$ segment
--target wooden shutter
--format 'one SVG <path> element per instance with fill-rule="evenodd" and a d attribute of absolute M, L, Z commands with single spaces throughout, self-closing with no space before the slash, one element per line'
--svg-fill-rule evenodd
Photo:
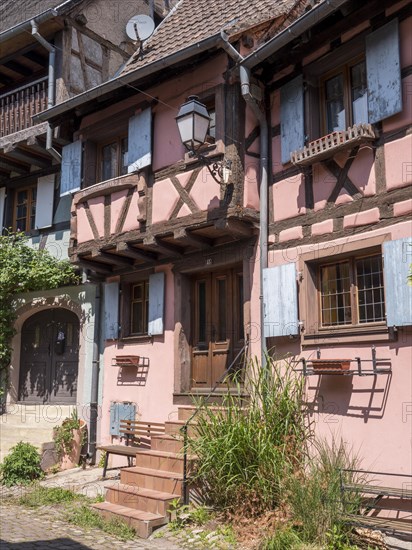
<path fill-rule="evenodd" d="M 375 123 L 399 112 L 402 110 L 402 91 L 401 74 L 399 50 L 399 32 L 397 18 L 365 37 L 366 38 L 366 57 L 367 73 L 368 95 L 368 114 L 370 123 Z"/>
<path fill-rule="evenodd" d="M 104 284 L 104 316 L 105 338 L 107 340 L 114 340 L 118 339 L 119 327 L 119 283 L 115 282 Z"/>
<path fill-rule="evenodd" d="M 4 221 L 5 200 L 6 198 L 6 189 L 7 188 L 4 187 L 0 188 L 0 235 L 2 234 Z"/>
<path fill-rule="evenodd" d="M 151 148 L 152 142 L 152 115 L 151 110 L 149 107 L 137 115 L 130 118 L 129 122 L 128 141 L 128 172 L 130 173 L 141 169 L 151 164 L 152 158 Z"/>
<path fill-rule="evenodd" d="M 299 335 L 298 306 L 297 285 L 295 264 L 291 263 L 269 268 L 263 269 L 263 285 L 264 317 L 265 321 L 264 328 L 264 337 L 273 337 L 295 335 Z"/>
<path fill-rule="evenodd" d="M 82 141 L 77 141 L 63 147 L 62 152 L 61 177 L 60 196 L 63 196 L 72 193 L 81 189 L 82 165 Z"/>
<path fill-rule="evenodd" d="M 38 229 L 44 228 L 52 226 L 53 218 L 54 193 L 55 179 L 54 174 L 38 178 L 36 202 L 35 219 L 35 228 Z"/>
<path fill-rule="evenodd" d="M 280 110 L 281 124 L 281 159 L 283 164 L 290 162 L 290 154 L 294 151 L 303 148 L 305 139 L 304 122 L 304 104 L 303 81 L 302 74 L 286 84 L 281 89 L 281 106 Z"/>
<path fill-rule="evenodd" d="M 164 311 L 165 275 L 162 271 L 151 275 L 149 278 L 149 314 L 148 331 L 149 335 L 159 335 L 164 333 Z"/>
<path fill-rule="evenodd" d="M 412 287 L 408 285 L 408 275 L 410 267 L 412 263 L 412 238 L 406 238 L 383 243 L 384 271 L 385 299 L 387 323 L 388 327 L 397 326 L 407 326 L 412 325 Z"/>

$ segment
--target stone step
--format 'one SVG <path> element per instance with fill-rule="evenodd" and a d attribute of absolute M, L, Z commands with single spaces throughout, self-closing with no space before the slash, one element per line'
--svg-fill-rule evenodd
<path fill-rule="evenodd" d="M 166 434 L 164 435 L 153 435 L 151 438 L 151 450 L 167 451 L 166 452 L 178 453 L 182 451 L 183 444 L 183 440 L 181 436 L 177 434 L 171 435 Z"/>
<path fill-rule="evenodd" d="M 123 521 L 132 528 L 135 529 L 139 537 L 146 539 L 150 536 L 155 528 L 166 524 L 168 519 L 160 514 L 156 514 L 119 505 L 114 504 L 110 502 L 94 503 L 92 506 L 100 515 L 106 519 L 119 519 Z"/>
<path fill-rule="evenodd" d="M 162 492 L 150 489 L 143 488 L 133 485 L 118 483 L 107 488 L 106 499 L 110 503 L 138 510 L 143 510 L 155 514 L 159 514 L 163 516 L 167 516 L 170 502 L 175 499 L 180 499 L 182 495 L 165 492 Z"/>
<path fill-rule="evenodd" d="M 165 424 L 165 433 L 168 435 L 182 435 L 181 429 L 186 423 L 185 421 L 179 420 L 175 420 L 171 421 L 166 421 Z M 188 434 L 191 435 L 195 435 L 195 421 L 193 424 L 189 424 L 188 429 Z"/>
<path fill-rule="evenodd" d="M 144 468 L 155 469 L 177 473 L 183 473 L 183 453 L 174 453 L 149 449 L 147 450 L 139 449 L 136 453 L 136 466 Z M 193 461 L 194 457 L 188 456 L 188 461 Z"/>
<path fill-rule="evenodd" d="M 120 479 L 121 483 L 130 485 L 134 485 L 139 487 L 153 490 L 182 495 L 182 488 L 183 474 L 179 473 L 175 473 L 159 470 L 137 467 L 121 468 Z"/>

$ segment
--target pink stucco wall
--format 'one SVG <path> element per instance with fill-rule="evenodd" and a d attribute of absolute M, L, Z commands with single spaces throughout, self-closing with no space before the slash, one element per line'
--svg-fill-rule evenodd
<path fill-rule="evenodd" d="M 306 378 L 307 399 L 317 435 L 330 441 L 343 439 L 363 459 L 362 466 L 369 470 L 410 474 L 411 454 L 412 413 L 411 400 L 412 374 L 412 327 L 400 329 L 397 341 L 376 343 L 377 357 L 388 359 L 392 369 L 392 374 L 366 377 L 352 376 L 323 376 L 313 375 Z M 410 236 L 411 231 L 410 222 L 404 222 L 388 227 L 374 230 L 329 242 L 287 248 L 269 253 L 269 266 L 298 261 L 299 255 L 313 250 L 315 246 L 321 249 L 327 246 L 337 250 L 344 242 L 364 239 L 389 233 L 392 240 Z M 321 359 L 352 358 L 371 359 L 371 343 L 357 343 L 325 345 L 321 350 Z M 276 342 L 276 351 L 278 358 L 287 352 L 296 358 L 303 357 L 310 359 L 316 357 L 316 346 L 302 348 L 298 339 L 294 342 Z"/>
<path fill-rule="evenodd" d="M 167 298 L 165 304 L 165 328 L 164 335 L 153 337 L 153 341 L 146 340 L 127 343 L 117 342 L 106 342 L 104 353 L 104 373 L 101 430 L 101 443 L 108 443 L 112 440 L 109 434 L 110 424 L 110 402 L 115 401 L 129 401 L 136 404 L 138 417 L 145 421 L 162 422 L 170 418 L 176 418 L 175 411 L 172 400 L 173 392 L 174 362 L 174 284 L 171 266 L 157 269 L 166 273 L 165 295 Z M 111 366 L 115 355 L 137 355 L 142 358 L 148 359 L 148 368 L 138 372 L 135 368 Z"/>

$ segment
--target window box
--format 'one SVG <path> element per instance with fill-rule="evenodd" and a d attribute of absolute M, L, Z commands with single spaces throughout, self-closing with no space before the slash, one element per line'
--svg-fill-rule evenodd
<path fill-rule="evenodd" d="M 334 372 L 349 371 L 350 367 L 351 359 L 324 360 L 320 359 L 316 359 L 311 361 L 314 372 Z"/>
<path fill-rule="evenodd" d="M 126 355 L 119 355 L 115 357 L 115 362 L 114 360 L 113 366 L 122 367 L 138 367 L 139 365 L 140 360 L 140 356 Z"/>
<path fill-rule="evenodd" d="M 344 131 L 337 131 L 311 142 L 302 149 L 295 151 L 291 153 L 291 160 L 293 164 L 300 166 L 309 165 L 332 157 L 337 153 L 351 148 L 356 145 L 368 142 L 374 140 L 376 136 L 370 124 L 356 124 Z"/>

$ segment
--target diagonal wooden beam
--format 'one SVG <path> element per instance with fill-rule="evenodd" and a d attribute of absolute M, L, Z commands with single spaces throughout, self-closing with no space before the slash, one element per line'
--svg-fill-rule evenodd
<path fill-rule="evenodd" d="M 189 196 L 191 190 L 200 172 L 201 168 L 198 168 L 193 171 L 185 188 L 185 193 L 184 195 L 178 190 L 183 188 L 182 187 L 176 177 L 175 182 L 171 181 L 179 193 L 180 197 L 177 203 L 170 216 L 170 219 L 174 219 L 178 214 L 181 208 L 185 203 L 184 197 Z M 196 210 L 192 210 L 192 208 L 188 205 L 192 212 L 199 211 L 196 204 L 195 206 Z M 190 200 L 193 207 L 193 202 L 191 198 Z M 176 188 L 176 180 L 178 185 Z"/>
<path fill-rule="evenodd" d="M 78 265 L 86 269 L 100 273 L 109 275 L 114 273 L 110 267 L 111 266 L 106 265 L 83 258 L 78 256 L 74 256 L 71 260 L 74 264 Z"/>
<path fill-rule="evenodd" d="M 335 203 L 340 192 L 344 188 L 348 191 L 351 196 L 356 199 L 361 198 L 362 196 L 358 189 L 349 178 L 348 175 L 349 170 L 356 156 L 359 149 L 359 145 L 351 150 L 343 168 L 338 167 L 340 166 L 332 159 L 324 163 L 326 167 L 337 180 L 334 188 L 327 202 L 330 203 Z"/>
<path fill-rule="evenodd" d="M 99 249 L 100 250 L 93 250 L 91 254 L 93 260 L 94 259 L 111 265 L 115 265 L 123 267 L 129 267 L 134 265 L 134 260 L 119 256 L 120 255 L 113 254 L 103 250 Z"/>

